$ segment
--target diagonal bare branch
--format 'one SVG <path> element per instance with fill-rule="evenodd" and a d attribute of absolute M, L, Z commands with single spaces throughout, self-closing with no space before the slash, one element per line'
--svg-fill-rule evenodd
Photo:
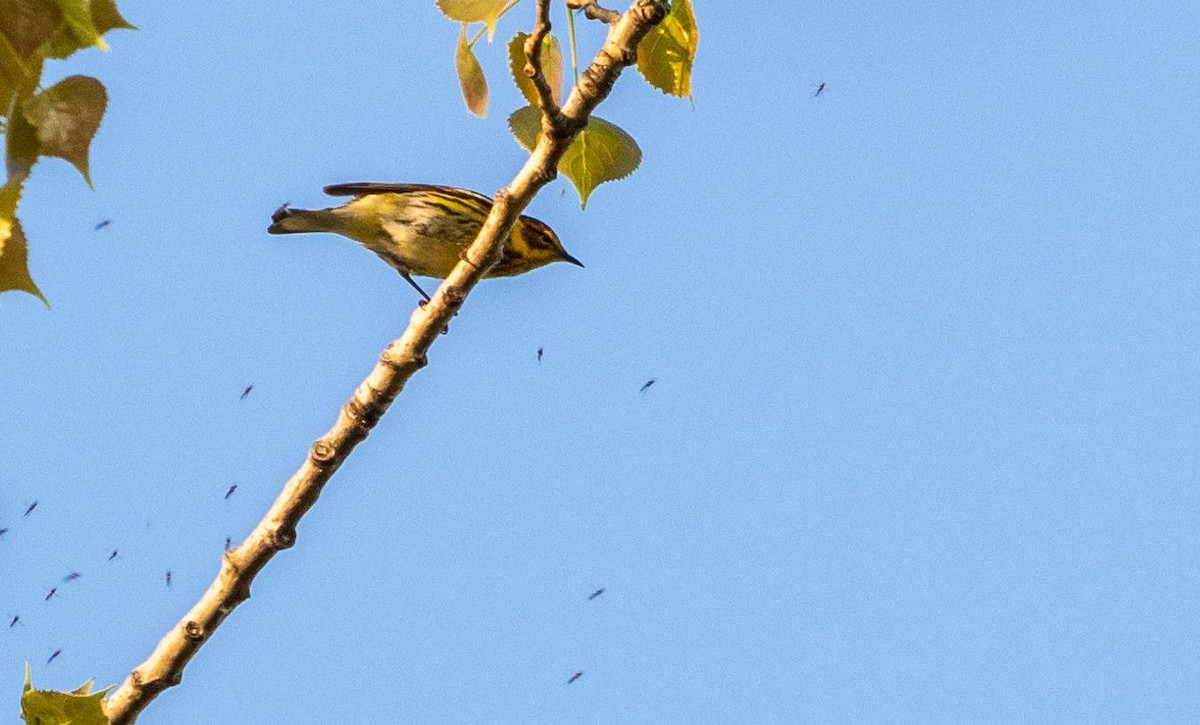
<path fill-rule="evenodd" d="M 288 481 L 266 514 L 242 544 L 226 552 L 216 578 L 194 606 L 165 634 L 147 660 L 136 668 L 104 704 L 112 725 L 129 725 L 163 691 L 181 682 L 184 668 L 234 608 L 249 597 L 252 580 L 277 553 L 294 545 L 299 521 L 316 502 L 324 486 L 360 441 L 364 440 L 412 376 L 426 364 L 429 349 L 462 306 L 468 294 L 498 260 L 513 224 L 536 193 L 555 176 L 555 167 L 596 106 L 606 98 L 621 71 L 635 61 L 638 42 L 667 14 L 668 0 L 636 0 L 610 29 L 605 43 L 561 108 L 564 123 L 556 133 L 542 134 L 534 150 L 508 187 L 498 192 L 490 214 L 466 254 L 426 305 L 415 310 L 404 333 L 383 351 L 375 367 L 342 408 L 332 428 L 312 444 L 308 456 Z"/>

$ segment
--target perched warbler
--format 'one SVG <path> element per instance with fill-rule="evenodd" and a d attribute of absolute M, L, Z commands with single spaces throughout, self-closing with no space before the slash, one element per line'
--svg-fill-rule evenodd
<path fill-rule="evenodd" d="M 470 190 L 436 185 L 372 183 L 366 182 L 327 186 L 324 190 L 330 196 L 354 196 L 352 200 L 340 207 L 317 210 L 292 209 L 285 204 L 273 214 L 268 233 L 332 232 L 353 239 L 375 253 L 395 269 L 428 301 L 429 295 L 413 280 L 412 275 L 444 278 L 449 274 L 477 235 L 493 204 L 492 199 Z M 515 276 L 556 261 L 564 261 L 583 267 L 582 263 L 566 252 L 556 234 L 545 223 L 527 216 L 520 216 L 504 244 L 502 259 L 488 272 L 487 277 Z"/>

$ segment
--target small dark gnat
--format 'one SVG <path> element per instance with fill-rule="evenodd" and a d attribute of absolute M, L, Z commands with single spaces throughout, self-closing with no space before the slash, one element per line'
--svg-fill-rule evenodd
<path fill-rule="evenodd" d="M 73 571 L 63 577 L 63 582 L 68 583 L 80 579 L 83 574 L 77 571 Z"/>
<path fill-rule="evenodd" d="M 54 660 L 61 655 L 63 649 L 56 649 L 50 656 L 47 660 L 45 664 L 50 664 Z"/>
<path fill-rule="evenodd" d="M 38 505 L 38 501 L 34 500 L 29 506 L 22 516 L 27 517 L 35 510 Z"/>
<path fill-rule="evenodd" d="M 826 82 L 821 82 L 818 86 L 814 94 L 814 98 L 818 96 L 825 90 L 826 86 Z"/>
<path fill-rule="evenodd" d="M 232 484 L 228 489 L 224 496 L 224 500 L 228 500 L 238 488 L 238 484 Z"/>
<path fill-rule="evenodd" d="M 112 219 L 106 219 L 101 221 L 94 226 L 94 231 L 98 231 L 108 226 L 112 223 Z"/>
<path fill-rule="evenodd" d="M 577 671 L 570 677 L 567 683 L 569 685 L 580 679 L 584 673 L 581 671 Z"/>
<path fill-rule="evenodd" d="M 588 598 L 589 601 L 594 600 L 604 594 L 607 588 L 601 587 L 589 595 Z"/>
<path fill-rule="evenodd" d="M 249 396 L 253 389 L 254 385 L 250 383 L 243 391 L 240 396 L 239 401 L 244 401 Z"/>
<path fill-rule="evenodd" d="M 641 386 L 639 392 L 644 394 L 646 391 L 656 383 L 656 379 L 651 378 Z"/>
<path fill-rule="evenodd" d="M 44 598 L 44 601 L 48 601 L 56 595 L 57 591 L 57 587 L 54 587 L 49 590 Z"/>

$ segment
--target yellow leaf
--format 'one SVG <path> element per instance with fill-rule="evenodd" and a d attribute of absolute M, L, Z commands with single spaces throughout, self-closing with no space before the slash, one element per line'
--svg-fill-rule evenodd
<path fill-rule="evenodd" d="M 113 29 L 127 29 L 136 30 L 136 26 L 129 23 L 118 10 L 114 0 L 91 0 L 91 13 L 94 26 L 99 34 L 102 35 Z"/>
<path fill-rule="evenodd" d="M 6 137 L 6 167 L 8 178 L 8 183 L 5 188 L 16 194 L 11 196 L 12 208 L 9 214 L 15 214 L 15 205 L 20 193 L 20 185 L 28 175 L 42 153 L 37 136 L 37 128 L 29 122 L 24 113 L 16 112 L 7 120 Z M 23 93 L 16 98 L 17 108 L 32 97 Z M 10 198 L 6 194 L 5 203 Z M 15 188 L 9 189 L 15 184 Z"/>
<path fill-rule="evenodd" d="M 619 127 L 593 115 L 583 131 L 575 139 L 558 164 L 558 170 L 574 183 L 584 209 L 591 192 L 600 184 L 626 177 L 639 166 L 642 154 L 635 140 Z M 509 118 L 510 129 L 520 144 L 529 151 L 536 146 L 541 127 L 541 110 L 533 105 L 516 110 Z"/>
<path fill-rule="evenodd" d="M 63 19 L 53 0 L 4 0 L 0 5 L 0 30 L 11 44 L 16 53 L 28 63 L 31 57 L 61 29 Z"/>
<path fill-rule="evenodd" d="M 482 119 L 487 116 L 489 95 L 487 82 L 480 64 L 466 38 L 467 25 L 463 23 L 456 49 L 455 64 L 464 100 L 469 111 Z"/>
<path fill-rule="evenodd" d="M 0 218 L 0 271 L 0 292 L 14 290 L 25 291 L 35 296 L 48 306 L 48 301 L 32 279 L 27 266 L 27 243 L 18 220 L 14 217 L 6 219 Z"/>
<path fill-rule="evenodd" d="M 488 29 L 488 40 L 491 41 L 494 35 L 495 25 L 506 4 L 507 0 L 437 0 L 436 5 L 442 13 L 452 20 L 464 23 L 482 22 L 486 24 Z"/>
<path fill-rule="evenodd" d="M 109 725 L 110 721 L 104 711 L 103 700 L 110 687 L 91 694 L 92 679 L 73 692 L 47 691 L 34 689 L 31 684 L 28 663 L 26 669 L 25 687 L 21 700 L 21 717 L 27 723 L 37 723 L 41 725 Z"/>
<path fill-rule="evenodd" d="M 37 130 L 37 139 L 42 155 L 60 157 L 75 165 L 90 186 L 88 155 L 91 142 L 101 122 L 107 104 L 107 96 L 104 86 L 96 79 L 85 76 L 72 76 L 22 102 L 23 115 Z"/>
<path fill-rule="evenodd" d="M 42 49 L 44 56 L 52 58 L 66 58 L 80 49 L 95 46 L 108 51 L 107 46 L 95 24 L 90 0 L 52 0 L 61 14 L 62 22 L 54 36 Z"/>
<path fill-rule="evenodd" d="M 508 48 L 510 68 L 515 84 L 531 105 L 539 105 L 537 93 L 532 81 L 524 72 L 526 60 L 524 46 L 529 34 L 521 32 L 516 34 L 509 42 Z M 562 76 L 563 62 L 561 48 L 556 38 L 551 34 L 546 34 L 540 55 L 543 75 L 550 86 L 555 102 L 561 105 L 562 91 Z"/>
<path fill-rule="evenodd" d="M 699 34 L 690 0 L 674 0 L 671 4 L 671 9 L 667 17 L 644 38 L 638 48 L 638 69 L 650 84 L 667 94 L 683 97 L 692 97 L 691 72 L 697 49 Z"/>

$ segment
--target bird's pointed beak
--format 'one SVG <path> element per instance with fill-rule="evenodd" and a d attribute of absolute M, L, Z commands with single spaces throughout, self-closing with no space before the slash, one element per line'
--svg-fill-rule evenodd
<path fill-rule="evenodd" d="M 560 249 L 560 259 L 567 262 L 580 267 L 583 268 L 585 265 L 577 259 L 565 251 Z"/>

